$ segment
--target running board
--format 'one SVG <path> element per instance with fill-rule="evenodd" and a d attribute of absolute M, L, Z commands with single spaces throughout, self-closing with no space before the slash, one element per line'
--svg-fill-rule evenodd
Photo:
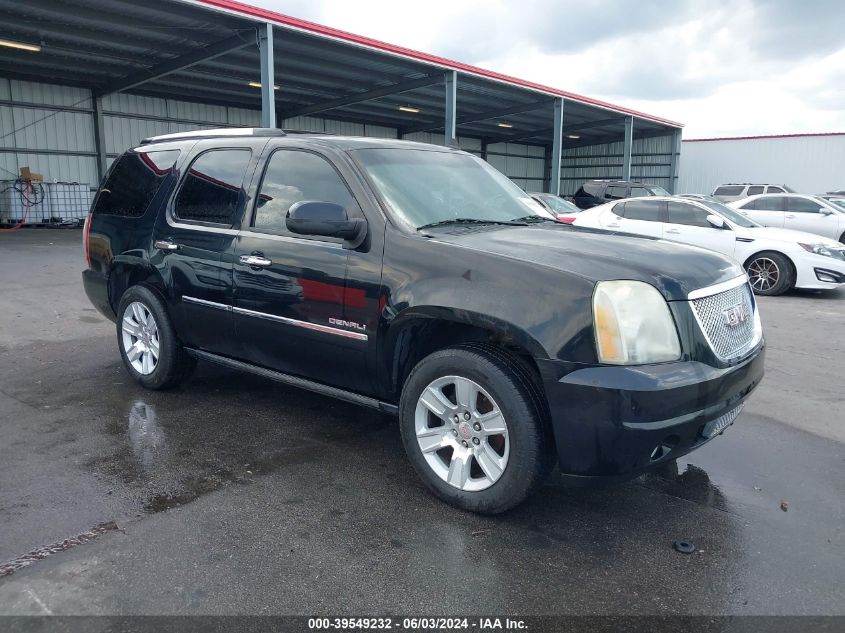
<path fill-rule="evenodd" d="M 356 404 L 372 408 L 391 415 L 398 415 L 398 406 L 359 394 L 306 379 L 265 368 L 208 352 L 191 348 L 186 348 L 187 352 L 196 358 L 234 369 L 254 374 L 278 382 Z"/>

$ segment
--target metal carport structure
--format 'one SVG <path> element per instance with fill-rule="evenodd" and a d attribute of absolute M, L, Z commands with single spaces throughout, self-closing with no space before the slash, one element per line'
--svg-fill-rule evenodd
<path fill-rule="evenodd" d="M 677 179 L 681 124 L 672 121 L 443 58 L 414 51 L 229 0 L 146 0 L 142 4 L 123 0 L 0 0 L 0 23 L 6 45 L 0 45 L 0 80 L 76 87 L 79 101 L 41 99 L 35 103 L 0 89 L 0 155 L 74 154 L 74 148 L 57 149 L 44 140 L 34 149 L 20 130 L 38 124 L 32 116 L 13 115 L 21 110 L 90 115 L 93 146 L 84 154 L 94 158 L 100 176 L 117 149 L 108 150 L 106 117 L 119 115 L 103 106 L 120 94 L 165 99 L 259 112 L 261 125 L 285 127 L 315 118 L 381 128 L 396 136 L 463 146 L 495 164 L 521 157 L 542 165 L 544 188 L 557 193 L 569 183 L 593 177 L 627 178 L 648 176 L 673 190 Z M 242 114 L 222 122 L 226 126 L 251 117 Z M 182 118 L 183 125 L 207 123 Z M 524 157 L 512 148 L 528 148 Z"/>

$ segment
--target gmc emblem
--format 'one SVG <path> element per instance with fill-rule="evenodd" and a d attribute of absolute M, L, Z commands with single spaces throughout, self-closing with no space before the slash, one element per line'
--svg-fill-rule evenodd
<path fill-rule="evenodd" d="M 750 311 L 748 306 L 745 302 L 726 309 L 722 311 L 725 324 L 729 327 L 735 327 L 746 321 L 750 315 Z"/>

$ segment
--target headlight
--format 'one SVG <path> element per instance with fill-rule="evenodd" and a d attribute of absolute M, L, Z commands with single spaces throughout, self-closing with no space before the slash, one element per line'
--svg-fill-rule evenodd
<path fill-rule="evenodd" d="M 643 282 L 624 280 L 598 282 L 593 297 L 594 324 L 599 362 L 611 364 L 643 364 L 679 360 L 681 353 L 680 344 L 675 324 L 667 303 L 655 287 Z"/>
<path fill-rule="evenodd" d="M 827 247 L 821 244 L 809 244 L 799 243 L 799 246 L 803 248 L 806 251 L 814 254 L 832 257 L 835 257 L 831 250 Z"/>

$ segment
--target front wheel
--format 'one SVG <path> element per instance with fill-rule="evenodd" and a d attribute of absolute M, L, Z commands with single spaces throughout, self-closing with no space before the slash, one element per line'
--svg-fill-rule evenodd
<path fill-rule="evenodd" d="M 133 286 L 123 294 L 118 308 L 117 337 L 124 365 L 131 376 L 144 387 L 156 390 L 172 387 L 184 380 L 194 369 L 196 361 L 187 354 L 178 340 L 163 301 L 151 290 L 142 286 Z"/>
<path fill-rule="evenodd" d="M 766 296 L 773 296 L 783 294 L 792 288 L 795 282 L 792 267 L 788 259 L 782 254 L 775 252 L 763 252 L 755 255 L 747 261 L 745 267 L 748 274 L 750 284 L 755 294 Z"/>
<path fill-rule="evenodd" d="M 489 514 L 504 512 L 522 502 L 542 481 L 548 472 L 549 436 L 545 430 L 543 409 L 517 360 L 504 353 L 498 353 L 483 346 L 468 345 L 435 352 L 421 361 L 411 373 L 404 387 L 400 404 L 400 428 L 405 449 L 416 472 L 434 494 L 451 504 L 466 510 Z"/>

